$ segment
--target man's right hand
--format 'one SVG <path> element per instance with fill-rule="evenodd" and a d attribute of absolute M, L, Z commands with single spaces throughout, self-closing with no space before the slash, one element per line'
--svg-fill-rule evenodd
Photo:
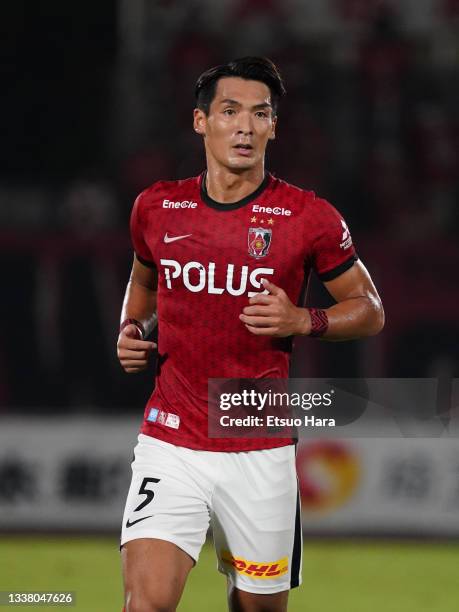
<path fill-rule="evenodd" d="M 136 373 L 145 370 L 148 366 L 151 351 L 158 347 L 154 342 L 141 340 L 139 330 L 135 324 L 129 324 L 119 334 L 117 345 L 117 354 L 122 367 L 128 373 Z"/>

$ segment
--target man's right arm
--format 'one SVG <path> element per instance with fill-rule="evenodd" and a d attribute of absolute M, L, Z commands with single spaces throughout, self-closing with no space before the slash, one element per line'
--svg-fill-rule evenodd
<path fill-rule="evenodd" d="M 139 372 L 147 368 L 151 351 L 156 348 L 156 344 L 143 339 L 140 327 L 134 323 L 122 326 L 127 319 L 132 319 L 140 323 L 145 331 L 144 338 L 149 336 L 156 324 L 157 278 L 157 270 L 153 267 L 145 266 L 134 255 L 134 260 L 130 278 L 126 290 L 121 315 L 121 324 L 122 328 L 119 335 L 117 345 L 117 355 L 124 370 L 129 373 Z"/>

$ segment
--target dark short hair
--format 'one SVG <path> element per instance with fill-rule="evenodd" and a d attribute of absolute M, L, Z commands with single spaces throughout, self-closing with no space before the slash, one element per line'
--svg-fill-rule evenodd
<path fill-rule="evenodd" d="M 215 96 L 216 87 L 220 78 L 229 77 L 237 77 L 249 80 L 259 81 L 265 84 L 269 87 L 271 95 L 271 102 L 274 114 L 276 114 L 279 100 L 286 92 L 282 78 L 277 68 L 273 62 L 267 58 L 247 56 L 209 69 L 198 78 L 195 89 L 195 94 L 197 107 L 207 114 L 209 113 L 210 106 Z"/>

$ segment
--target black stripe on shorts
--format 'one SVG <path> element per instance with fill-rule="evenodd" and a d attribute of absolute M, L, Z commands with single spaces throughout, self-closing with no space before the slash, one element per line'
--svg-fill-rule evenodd
<path fill-rule="evenodd" d="M 301 513 L 299 487 L 297 493 L 297 503 L 295 521 L 294 543 L 292 555 L 291 568 L 291 574 L 290 587 L 291 589 L 299 586 L 300 580 L 300 573 L 302 553 L 302 532 Z"/>

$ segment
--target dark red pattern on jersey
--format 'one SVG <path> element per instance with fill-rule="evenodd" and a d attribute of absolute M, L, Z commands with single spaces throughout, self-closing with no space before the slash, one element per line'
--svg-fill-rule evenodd
<path fill-rule="evenodd" d="M 355 260 L 355 252 L 349 241 L 349 233 L 339 214 L 329 203 L 269 175 L 252 199 L 247 197 L 240 204 L 224 205 L 213 203 L 200 191 L 202 176 L 175 182 L 157 182 L 136 199 L 131 218 L 131 234 L 136 253 L 140 260 L 158 268 L 158 369 L 155 388 L 146 407 L 142 432 L 174 444 L 197 449 L 239 451 L 276 447 L 292 443 L 285 439 L 209 439 L 207 435 L 207 382 L 209 378 L 288 378 L 291 339 L 279 339 L 252 335 L 238 318 L 249 299 L 248 292 L 262 292 L 261 278 L 265 277 L 284 289 L 293 303 L 298 303 L 304 280 L 312 268 L 329 280 L 349 268 Z M 249 230 L 259 228 L 259 235 L 269 240 L 269 250 L 250 249 Z M 178 416 L 181 424 L 172 416 L 168 427 L 165 413 Z M 153 407 L 152 417 L 153 421 L 147 421 Z"/>

